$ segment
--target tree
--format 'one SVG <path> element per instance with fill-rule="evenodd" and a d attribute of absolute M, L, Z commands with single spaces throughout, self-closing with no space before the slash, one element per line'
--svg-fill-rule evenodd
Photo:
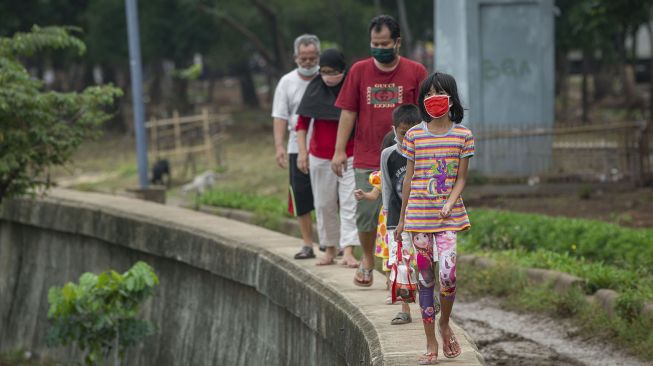
<path fill-rule="evenodd" d="M 99 125 L 111 117 L 104 108 L 112 105 L 115 99 L 121 95 L 121 90 L 110 86 L 87 87 L 83 92 L 60 93 L 52 91 L 44 92 L 42 82 L 33 78 L 20 61 L 22 57 L 27 57 L 45 49 L 73 49 L 80 55 L 84 53 L 85 47 L 83 42 L 70 33 L 76 29 L 57 27 L 39 27 L 35 25 L 29 33 L 16 33 L 12 38 L 0 37 L 0 204 L 4 198 L 25 194 L 39 187 L 50 187 L 50 182 L 47 176 L 50 166 L 65 164 L 79 145 L 84 141 L 97 136 Z"/>

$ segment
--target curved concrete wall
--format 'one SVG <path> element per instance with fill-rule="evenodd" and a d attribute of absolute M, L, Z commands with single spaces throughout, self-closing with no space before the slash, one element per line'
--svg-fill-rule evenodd
<path fill-rule="evenodd" d="M 35 200 L 23 199 L 6 201 L 0 208 L 0 352 L 25 348 L 63 360 L 76 358 L 74 348 L 51 350 L 44 346 L 44 337 L 47 331 L 47 291 L 49 287 L 77 280 L 81 273 L 88 271 L 98 272 L 110 268 L 123 272 L 139 259 L 150 263 L 159 275 L 162 284 L 144 310 L 144 316 L 159 326 L 159 331 L 126 357 L 129 365 L 242 365 L 263 362 L 270 365 L 413 364 L 422 347 L 409 339 L 413 333 L 419 335 L 420 327 L 402 328 L 401 338 L 395 327 L 381 325 L 391 319 L 378 300 L 383 298 L 381 284 L 367 291 L 356 289 L 351 282 L 352 272 L 341 268 L 321 269 L 304 262 L 293 261 L 290 257 L 299 245 L 299 240 L 260 228 L 229 220 L 182 209 L 118 197 L 54 189 L 49 197 Z M 479 364 L 482 360 L 475 349 L 464 338 L 462 364 Z M 377 298 L 370 302 L 370 293 L 378 291 Z"/>

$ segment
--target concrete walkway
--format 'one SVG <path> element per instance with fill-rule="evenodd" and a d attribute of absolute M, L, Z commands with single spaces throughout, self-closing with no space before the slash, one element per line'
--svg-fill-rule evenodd
<path fill-rule="evenodd" d="M 344 296 L 355 305 L 360 308 L 374 326 L 380 342 L 385 365 L 416 365 L 418 357 L 424 352 L 426 343 L 418 304 L 411 304 L 411 311 L 412 323 L 403 325 L 391 325 L 390 321 L 402 307 L 398 305 L 385 305 L 384 301 L 387 295 L 384 284 L 385 280 L 378 272 L 374 272 L 374 285 L 369 288 L 361 288 L 354 285 L 353 280 L 355 269 L 350 269 L 340 265 L 322 266 L 315 266 L 316 260 L 295 260 L 295 263 L 309 272 L 313 273 Z M 482 357 L 469 337 L 461 328 L 453 323 L 453 328 L 462 347 L 462 355 L 455 359 L 448 359 L 444 357 L 441 349 L 442 343 L 438 334 L 438 341 L 440 345 L 439 360 L 441 365 L 480 365 L 484 364 Z M 301 242 L 293 238 L 291 241 L 297 243 L 298 247 L 276 248 L 278 254 L 292 258 Z"/>

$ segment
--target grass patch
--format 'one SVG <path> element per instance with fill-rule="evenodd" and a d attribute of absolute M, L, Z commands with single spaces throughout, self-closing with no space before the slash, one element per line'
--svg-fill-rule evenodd
<path fill-rule="evenodd" d="M 201 196 L 199 200 L 201 204 L 217 207 L 239 209 L 254 212 L 253 224 L 271 229 L 277 231 L 281 231 L 285 220 L 291 217 L 288 212 L 286 207 L 286 203 L 276 197 L 270 196 L 262 196 L 255 194 L 218 189 L 214 189 Z"/>
<path fill-rule="evenodd" d="M 529 252 L 542 249 L 558 253 L 565 253 L 577 258 L 585 258 L 633 271 L 641 270 L 653 274 L 653 229 L 633 229 L 593 220 L 552 217 L 544 215 L 517 213 L 493 210 L 475 209 L 470 212 L 473 228 L 465 236 L 473 248 L 497 250 L 522 249 Z"/>
<path fill-rule="evenodd" d="M 473 229 L 462 235 L 460 241 L 461 251 L 486 256 L 522 267 L 530 267 L 556 270 L 584 278 L 588 281 L 588 292 L 592 293 L 602 288 L 612 289 L 619 292 L 626 302 L 636 308 L 647 301 L 653 301 L 653 229 L 630 229 L 603 222 L 591 220 L 561 218 L 542 215 L 480 209 L 474 209 L 470 213 Z"/>
<path fill-rule="evenodd" d="M 529 283 L 525 275 L 520 271 L 516 271 L 511 263 L 506 260 L 499 260 L 497 266 L 490 268 L 482 268 L 471 265 L 464 268 L 458 275 L 458 286 L 460 294 L 475 297 L 492 295 L 501 298 L 505 307 L 511 310 L 535 312 L 542 313 L 555 317 L 561 317 L 570 319 L 584 337 L 607 340 L 613 343 L 620 349 L 648 361 L 653 361 L 653 317 L 627 316 L 618 312 L 619 316 L 609 317 L 602 309 L 588 301 L 584 293 L 578 289 L 574 289 L 564 294 L 560 294 L 554 291 L 551 285 L 534 285 Z"/>
<path fill-rule="evenodd" d="M 34 358 L 32 354 L 24 350 L 16 350 L 7 352 L 0 353 L 0 366 L 52 366 L 61 365 L 61 364 L 47 359 L 43 360 L 38 358 Z"/>

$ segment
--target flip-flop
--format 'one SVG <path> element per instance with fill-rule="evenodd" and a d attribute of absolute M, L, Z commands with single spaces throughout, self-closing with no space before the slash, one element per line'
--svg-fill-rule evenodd
<path fill-rule="evenodd" d="M 421 365 L 434 365 L 438 363 L 437 357 L 437 353 L 433 352 L 429 353 L 424 353 L 418 360 L 418 364 Z"/>
<path fill-rule="evenodd" d="M 368 270 L 369 269 L 364 269 L 362 263 L 361 263 L 358 268 L 355 275 L 354 280 L 353 280 L 355 285 L 362 287 L 368 287 L 372 286 L 373 280 L 373 268 Z M 359 278 L 359 276 L 361 277 L 363 278 Z"/>
<path fill-rule="evenodd" d="M 442 335 L 442 332 L 440 327 L 438 324 L 438 330 L 442 339 L 443 343 L 442 347 L 444 356 L 450 359 L 455 358 L 461 355 L 462 351 L 462 349 L 457 341 L 456 337 L 452 334 L 447 341 Z M 459 349 L 458 353 L 454 354 L 447 354 L 447 353 L 444 346 L 448 344 L 450 350 L 452 349 L 452 345 L 457 344 L 459 348 Z"/>
<path fill-rule="evenodd" d="M 393 325 L 398 325 L 411 323 L 412 321 L 410 314 L 403 312 L 399 312 L 391 321 L 392 326 Z"/>

